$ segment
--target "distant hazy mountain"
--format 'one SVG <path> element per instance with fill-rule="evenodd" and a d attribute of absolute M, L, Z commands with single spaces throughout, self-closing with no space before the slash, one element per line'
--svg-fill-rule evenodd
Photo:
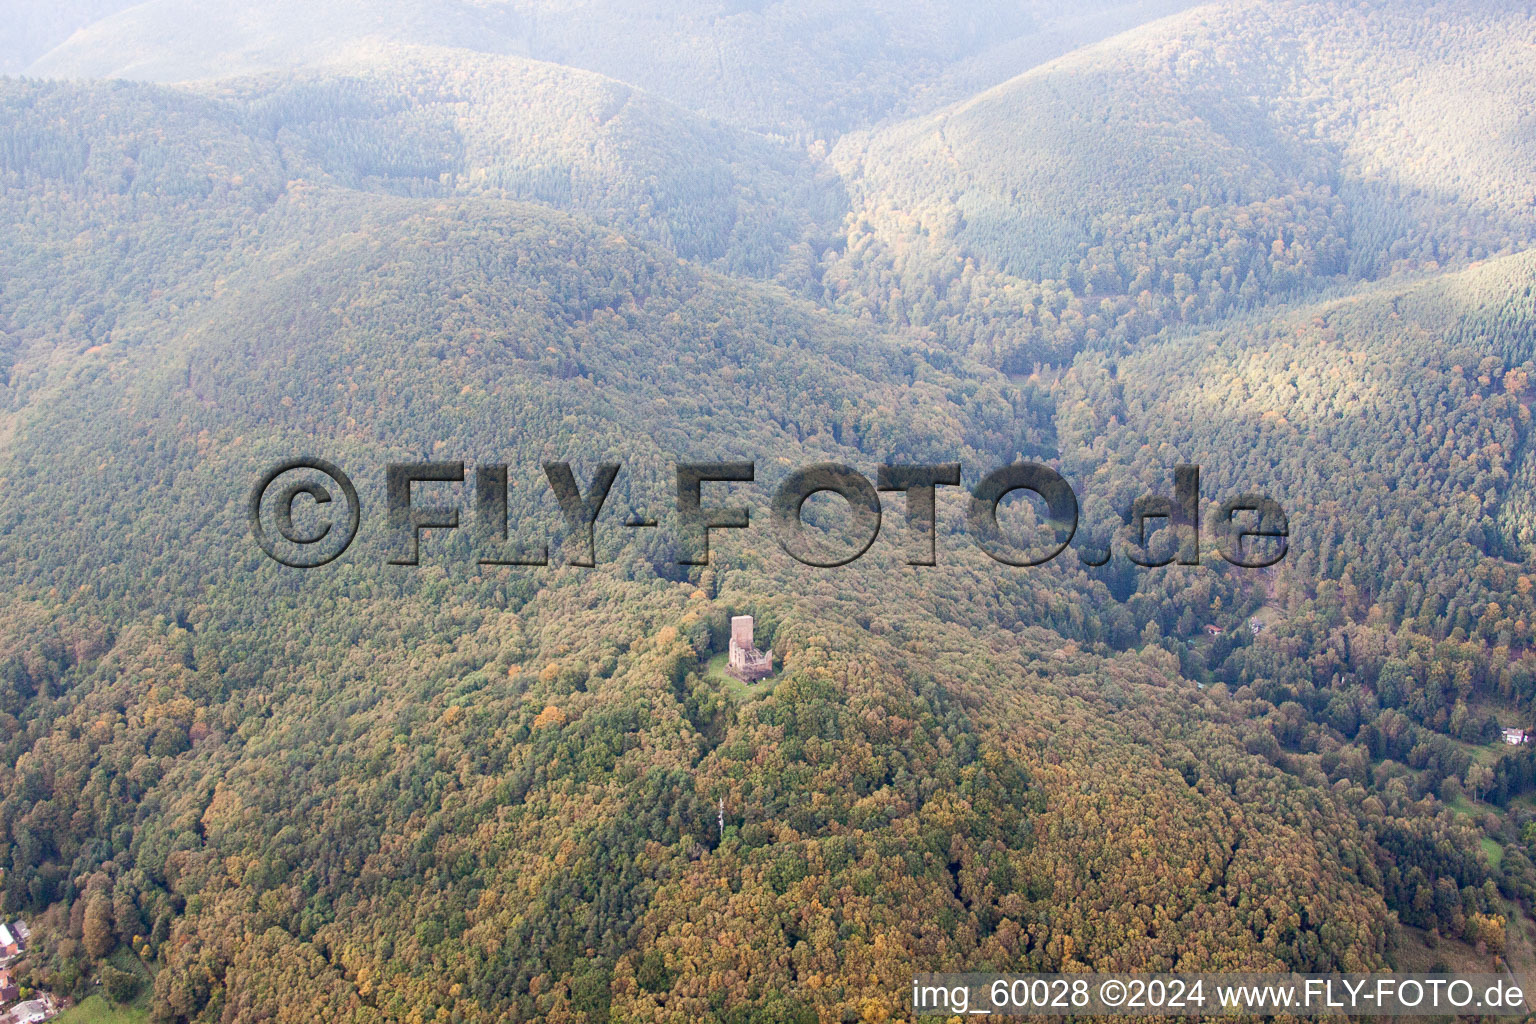
<path fill-rule="evenodd" d="M 323 4 L 289 0 L 268 3 L 196 3 L 189 0 L 149 0 L 90 25 L 32 64 L 28 73 L 50 77 L 93 78 L 123 77 L 157 82 L 227 77 L 295 67 L 328 59 L 352 44 L 365 40 L 449 46 L 492 52 L 515 52 L 520 44 L 520 20 L 508 9 L 447 0 L 388 0 L 379 4 L 357 0 L 329 0 Z"/>
<path fill-rule="evenodd" d="M 761 130 L 831 132 L 873 120 L 919 101 L 928 87 L 935 101 L 1015 74 L 1028 65 L 1187 4 L 1176 0 L 1031 0 L 1005 5 L 969 0 L 927 0 L 913 5 L 868 0 L 831 9 L 809 0 L 774 3 L 698 3 L 670 0 L 573 6 L 532 0 L 407 0 L 311 2 L 296 0 L 256 3 L 151 0 L 90 25 L 32 64 L 28 73 L 50 77 L 124 77 L 161 82 L 225 77 L 312 64 L 365 39 L 522 55 L 598 71 L 725 121 Z"/>
<path fill-rule="evenodd" d="M 859 212 L 847 262 L 838 274 L 855 302 L 859 278 L 882 281 L 881 263 L 932 286 L 901 294 L 906 315 L 948 316 L 954 300 L 939 283 L 972 273 L 1006 281 L 1054 282 L 1088 302 L 1110 332 L 1133 339 L 1148 300 L 1183 319 L 1204 319 L 1336 283 L 1482 258 L 1536 241 L 1536 140 L 1528 113 L 1536 103 L 1536 18 L 1524 3 L 1341 6 L 1329 3 L 1236 3 L 1187 12 L 1074 53 L 934 114 L 844 138 L 832 156 Z M 1030 346 L 1023 359 L 1049 356 L 1049 347 Z"/>
<path fill-rule="evenodd" d="M 35 0 L 3 0 L 0 4 L 0 21 L 6 28 L 0 35 L 0 74 L 14 75 L 21 72 L 36 59 L 65 41 L 75 32 L 119 10 L 132 6 L 135 0 L 52 0 L 46 3 Z"/>

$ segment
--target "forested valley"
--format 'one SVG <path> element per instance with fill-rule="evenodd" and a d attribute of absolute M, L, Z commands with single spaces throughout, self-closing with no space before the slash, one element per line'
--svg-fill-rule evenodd
<path fill-rule="evenodd" d="M 725 5 L 673 39 L 674 5 L 594 6 L 591 29 L 543 2 L 335 6 L 217 22 L 170 0 L 80 6 L 81 32 L 39 18 L 0 95 L 0 913 L 31 926 L 25 986 L 141 1011 L 157 1022 L 904 1021 L 914 971 L 1527 969 L 1536 964 L 1536 746 L 1505 739 L 1536 726 L 1536 382 L 1536 16 L 1516 2 L 1025 3 L 988 33 L 986 4 L 853 5 L 840 19 L 799 3 Z M 886 494 L 880 538 L 858 562 L 820 570 L 786 555 L 768 527 L 773 491 L 795 468 L 960 462 L 964 487 L 939 487 L 935 566 L 913 566 L 902 495 Z M 551 549 L 547 567 L 478 565 L 468 484 L 454 490 L 466 528 L 425 533 L 419 567 L 393 565 L 383 467 L 412 460 L 507 464 L 512 532 Z M 320 454 L 356 479 L 364 515 L 356 544 L 321 569 L 282 568 L 253 543 L 245 502 L 268 466 Z M 966 533 L 967 491 L 999 465 L 1045 462 L 1075 488 L 1082 522 L 1063 556 L 1027 569 L 991 561 Z M 677 461 L 753 461 L 756 479 L 708 493 L 751 508 L 751 529 L 714 531 L 709 565 L 684 565 L 674 540 Z M 1128 516 L 1138 496 L 1170 493 L 1177 464 L 1201 467 L 1200 565 L 1134 565 Z M 1289 552 L 1272 568 L 1242 569 L 1218 554 L 1217 506 L 1259 490 L 1286 508 Z M 597 567 L 580 567 L 542 466 L 622 464 L 596 527 Z M 749 687 L 719 670 L 732 616 L 751 615 L 775 674 Z M 819 497 L 806 518 L 836 534 L 845 512 Z M 1010 534 L 1037 527 L 1030 504 L 1003 512 Z"/>

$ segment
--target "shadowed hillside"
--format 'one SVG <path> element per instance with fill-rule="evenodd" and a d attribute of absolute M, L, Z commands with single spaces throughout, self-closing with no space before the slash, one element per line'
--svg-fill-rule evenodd
<path fill-rule="evenodd" d="M 257 129 L 270 132 L 297 174 L 313 171 L 348 187 L 413 194 L 483 194 L 530 200 L 581 213 L 666 246 L 685 258 L 754 277 L 784 272 L 803 290 L 816 285 L 810 274 L 840 223 L 846 203 L 835 175 L 817 160 L 759 136 L 706 120 L 629 86 L 589 73 L 527 60 L 412 48 L 365 48 L 315 70 L 279 80 L 268 77 L 219 88 L 216 93 L 239 104 Z"/>

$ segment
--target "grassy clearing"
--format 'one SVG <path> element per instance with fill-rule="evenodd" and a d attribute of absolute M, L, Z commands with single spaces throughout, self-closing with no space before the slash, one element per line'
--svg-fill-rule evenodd
<path fill-rule="evenodd" d="M 1477 816 L 1491 809 L 1491 805 L 1476 801 L 1464 794 L 1460 794 L 1453 800 L 1445 803 L 1446 807 L 1458 815 L 1470 817 Z"/>
<path fill-rule="evenodd" d="M 1275 606 L 1267 603 L 1258 608 L 1250 615 L 1248 619 L 1258 619 L 1267 629 L 1284 618 L 1282 610 Z"/>
<path fill-rule="evenodd" d="M 57 1024 L 149 1024 L 153 980 L 149 971 L 137 955 L 126 948 L 120 946 L 109 958 L 109 962 L 116 968 L 138 976 L 140 980 L 139 992 L 130 1003 L 117 1004 L 110 1001 L 100 989 L 56 1018 Z"/>
<path fill-rule="evenodd" d="M 1467 754 L 1473 762 L 1486 765 L 1491 767 L 1509 751 L 1517 748 L 1504 743 L 1501 739 L 1489 744 L 1475 744 L 1465 742 L 1450 736 L 1444 737 L 1457 748 Z"/>
<path fill-rule="evenodd" d="M 724 652 L 711 657 L 706 664 L 703 677 L 708 681 L 719 684 L 725 692 L 734 699 L 741 701 L 759 698 L 772 690 L 777 681 L 777 675 L 773 675 L 755 684 L 749 685 L 729 674 L 726 670 L 728 655 Z"/>
<path fill-rule="evenodd" d="M 90 996 L 55 1018 L 56 1024 L 149 1024 L 150 1012 L 147 999 L 143 993 L 132 1003 L 120 1006 L 111 1003 L 100 993 Z"/>
<path fill-rule="evenodd" d="M 1395 953 L 1394 967 L 1398 971 L 1428 973 L 1482 973 L 1498 970 L 1493 956 L 1478 953 L 1474 948 L 1457 939 L 1441 937 L 1431 940 L 1425 931 L 1404 925 L 1402 929 L 1401 941 Z"/>
<path fill-rule="evenodd" d="M 1494 870 L 1498 870 L 1502 863 L 1504 852 L 1501 845 L 1491 838 L 1484 837 L 1479 841 L 1488 861 Z"/>

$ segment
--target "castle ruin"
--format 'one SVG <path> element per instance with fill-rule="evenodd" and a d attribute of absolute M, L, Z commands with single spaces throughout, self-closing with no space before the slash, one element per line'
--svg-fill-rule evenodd
<path fill-rule="evenodd" d="M 754 624 L 752 616 L 733 616 L 730 621 L 730 636 L 727 671 L 736 678 L 748 684 L 753 683 L 772 673 L 772 659 L 770 654 L 758 650 L 754 644 Z"/>

